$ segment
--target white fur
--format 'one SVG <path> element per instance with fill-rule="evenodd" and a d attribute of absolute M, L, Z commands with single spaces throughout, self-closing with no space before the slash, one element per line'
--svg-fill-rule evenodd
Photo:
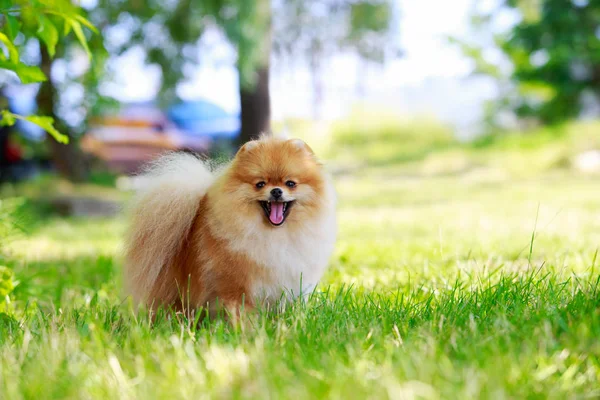
<path fill-rule="evenodd" d="M 208 165 L 192 155 L 172 153 L 162 157 L 152 164 L 143 176 L 146 186 L 140 189 L 131 204 L 132 227 L 126 238 L 126 264 L 129 287 L 135 302 L 143 301 L 153 285 L 166 262 L 173 257 L 186 233 L 191 227 L 201 199 L 213 182 L 215 178 Z M 133 251 L 135 243 L 163 243 L 162 247 L 150 245 L 145 247 L 143 252 Z"/>
<path fill-rule="evenodd" d="M 254 140 L 248 142 L 241 148 L 245 151 L 249 151 L 258 146 L 258 141 Z"/>
<path fill-rule="evenodd" d="M 246 255 L 266 270 L 268 279 L 254 281 L 251 295 L 257 302 L 272 304 L 284 297 L 289 299 L 302 295 L 310 294 L 319 282 L 327 266 L 335 244 L 337 229 L 335 207 L 336 200 L 333 186 L 328 180 L 325 195 L 320 200 L 322 204 L 321 212 L 311 220 L 304 220 L 300 230 L 291 231 L 285 226 L 275 228 L 264 225 L 262 213 L 257 212 L 255 218 L 234 227 L 230 225 L 225 228 L 220 221 L 227 219 L 213 211 L 208 223 L 212 234 L 227 241 L 231 249 Z"/>
<path fill-rule="evenodd" d="M 305 142 L 299 139 L 293 139 L 292 142 L 298 149 L 305 149 L 306 147 Z"/>

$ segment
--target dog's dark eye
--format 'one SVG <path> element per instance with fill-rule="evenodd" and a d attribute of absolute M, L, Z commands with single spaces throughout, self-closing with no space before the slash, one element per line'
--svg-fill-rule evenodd
<path fill-rule="evenodd" d="M 266 183 L 264 181 L 260 181 L 262 182 L 259 182 L 255 185 L 257 189 L 258 187 L 259 189 L 264 187 Z"/>
<path fill-rule="evenodd" d="M 286 186 L 287 186 L 291 188 L 295 187 L 296 185 L 297 184 L 293 181 L 288 181 L 286 182 Z"/>

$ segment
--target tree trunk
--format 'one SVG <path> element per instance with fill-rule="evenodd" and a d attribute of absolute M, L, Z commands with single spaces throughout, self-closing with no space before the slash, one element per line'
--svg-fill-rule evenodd
<path fill-rule="evenodd" d="M 262 30 L 259 43 L 247 43 L 241 40 L 238 44 L 238 56 L 250 54 L 256 51 L 258 55 L 258 62 L 250 67 L 255 70 L 252 79 L 242 75 L 242 71 L 247 71 L 250 61 L 246 56 L 238 58 L 238 69 L 240 73 L 239 87 L 241 111 L 241 130 L 237 143 L 240 146 L 262 134 L 271 134 L 270 121 L 271 115 L 269 85 L 269 71 L 271 47 L 271 0 L 255 0 L 251 16 L 245 17 L 250 19 Z M 257 46 L 254 50 L 245 46 Z"/>
<path fill-rule="evenodd" d="M 253 87 L 247 88 L 240 86 L 241 118 L 241 131 L 238 140 L 240 146 L 247 142 L 256 138 L 261 134 L 271 134 L 270 123 L 270 106 L 269 83 L 269 65 L 259 67 L 257 74 L 257 78 Z"/>
<path fill-rule="evenodd" d="M 39 114 L 52 117 L 60 131 L 69 136 L 69 144 L 62 144 L 55 141 L 49 134 L 47 138 L 49 144 L 53 162 L 59 173 L 63 176 L 74 182 L 82 182 L 88 177 L 88 166 L 82 153 L 78 147 L 77 143 L 67 131 L 64 126 L 61 128 L 55 113 L 56 89 L 51 80 L 52 61 L 46 49 L 40 45 L 41 65 L 41 69 L 49 79 L 41 84 L 37 97 L 37 101 Z"/>

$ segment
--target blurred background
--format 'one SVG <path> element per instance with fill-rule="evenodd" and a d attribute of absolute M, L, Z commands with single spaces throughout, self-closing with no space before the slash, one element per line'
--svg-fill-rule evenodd
<path fill-rule="evenodd" d="M 137 172 L 142 164 L 166 150 L 189 151 L 216 156 L 232 156 L 236 146 L 263 131 L 282 132 L 309 140 L 333 168 L 350 171 L 364 165 L 377 166 L 430 161 L 430 169 L 468 169 L 490 159 L 476 156 L 491 146 L 515 146 L 527 153 L 521 163 L 506 162 L 506 168 L 575 168 L 589 172 L 600 168 L 599 140 L 593 120 L 599 117 L 600 47 L 600 5 L 588 0 L 441 1 L 435 0 L 332 0 L 214 1 L 129 1 L 81 0 L 80 11 L 99 31 L 84 30 L 91 59 L 73 34 L 58 43 L 53 59 L 36 38 L 16 37 L 24 63 L 39 65 L 51 78 L 44 83 L 23 85 L 13 72 L 1 71 L 0 80 L 5 107 L 21 115 L 36 113 L 54 117 L 58 129 L 73 138 L 69 145 L 58 144 L 38 126 L 22 121 L 1 131 L 1 182 L 19 182 L 43 175 L 57 175 L 73 182 L 108 181 Z M 555 149 L 539 155 L 543 147 Z"/>
<path fill-rule="evenodd" d="M 56 0 L 56 14 L 48 13 L 34 3 L 15 1 L 4 17 L 3 59 L 11 60 L 15 51 L 20 57 L 18 68 L 0 60 L 3 126 L 0 135 L 0 176 L 2 197 L 25 197 L 45 205 L 48 210 L 73 215 L 113 215 L 127 194 L 139 184 L 134 177 L 146 163 L 166 151 L 185 151 L 219 159 L 231 158 L 239 145 L 263 132 L 300 137 L 308 141 L 339 179 L 367 177 L 373 182 L 393 176 L 416 177 L 513 181 L 550 174 L 571 178 L 595 176 L 600 170 L 600 90 L 600 3 L 584 0 L 458 0 L 451 2 L 432 0 L 276 0 L 136 1 L 82 0 L 76 3 Z M 56 131 L 35 116 L 52 117 Z M 43 71 L 39 80 L 29 69 Z"/>

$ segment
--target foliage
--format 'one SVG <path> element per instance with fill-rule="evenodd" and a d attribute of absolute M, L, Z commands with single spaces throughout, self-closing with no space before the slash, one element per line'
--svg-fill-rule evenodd
<path fill-rule="evenodd" d="M 326 58 L 333 53 L 345 50 L 356 52 L 360 57 L 367 60 L 381 62 L 393 55 L 395 38 L 391 37 L 391 28 L 393 17 L 393 11 L 391 2 L 384 0 L 377 1 L 369 0 L 354 1 L 326 0 L 313 0 L 308 1 L 292 0 L 274 2 L 274 47 L 277 54 L 291 58 L 301 57 L 307 59 L 314 57 Z"/>
<path fill-rule="evenodd" d="M 42 128 L 51 135 L 57 142 L 65 144 L 69 142 L 69 137 L 59 132 L 54 126 L 54 122 L 53 118 L 49 117 L 32 115 L 33 116 L 23 116 L 12 113 L 7 110 L 2 110 L 0 114 L 2 118 L 0 121 L 0 126 L 11 126 L 15 124 L 17 120 L 22 120 L 30 122 Z"/>
<path fill-rule="evenodd" d="M 89 11 L 89 17 L 95 25 L 103 27 L 104 31 L 109 33 L 113 30 L 119 30 L 116 41 L 107 36 L 106 44 L 107 50 L 113 55 L 119 55 L 133 48 L 139 47 L 145 51 L 148 63 L 160 67 L 162 75 L 159 97 L 162 102 L 168 104 L 177 99 L 176 91 L 178 83 L 186 78 L 186 67 L 200 63 L 195 46 L 206 28 L 219 24 L 238 52 L 237 66 L 240 72 L 240 82 L 244 85 L 251 85 L 254 79 L 255 66 L 264 59 L 264 53 L 269 54 L 270 47 L 262 48 L 264 38 L 270 38 L 270 10 L 268 1 L 219 0 L 196 1 L 180 0 L 168 2 L 157 1 L 137 2 L 116 2 L 109 0 L 100 0 L 97 6 Z"/>
<path fill-rule="evenodd" d="M 119 56 L 131 49 L 139 47 L 145 50 L 148 63 L 160 67 L 162 74 L 161 86 L 159 92 L 160 101 L 168 104 L 176 98 L 176 88 L 184 73 L 184 65 L 198 62 L 197 56 L 191 49 L 200 36 L 206 24 L 204 6 L 205 2 L 201 1 L 181 0 L 168 2 L 160 1 L 125 1 L 99 0 L 97 6 L 89 11 L 89 19 L 97 26 L 102 27 L 104 38 L 104 43 L 109 56 Z"/>
<path fill-rule="evenodd" d="M 81 13 L 80 8 L 74 5 L 68 0 L 1 0 L 0 5 L 0 12 L 2 16 L 2 32 L 0 32 L 0 39 L 6 52 L 0 50 L 0 68 L 15 72 L 22 84 L 26 84 L 46 81 L 50 77 L 46 76 L 40 67 L 26 64 L 22 61 L 17 43 L 23 43 L 30 38 L 37 38 L 41 44 L 45 46 L 51 58 L 55 55 L 60 41 L 65 39 L 71 31 L 91 58 L 91 55 L 84 32 L 84 27 L 97 33 L 95 28 Z M 24 119 L 41 127 L 57 140 L 62 143 L 68 143 L 68 136 L 62 134 L 53 127 L 53 118 L 36 116 L 22 117 L 3 110 L 1 125 L 13 125 L 17 119 Z"/>
<path fill-rule="evenodd" d="M 223 29 L 231 42 L 237 49 L 237 65 L 239 73 L 241 87 L 250 88 L 254 86 L 257 79 L 256 72 L 258 67 L 263 67 L 268 64 L 270 58 L 272 37 L 276 37 L 280 32 L 272 32 L 271 2 L 267 0 L 246 1 L 242 0 L 211 0 L 206 2 L 208 14 L 212 15 Z"/>
<path fill-rule="evenodd" d="M 11 300 L 10 296 L 15 288 L 16 284 L 14 277 L 13 271 L 9 268 L 0 264 L 0 314 L 9 312 L 11 308 Z"/>
<path fill-rule="evenodd" d="M 514 63 L 513 78 L 518 82 L 523 94 L 523 99 L 517 107 L 519 115 L 537 117 L 545 123 L 554 123 L 578 116 L 583 108 L 582 97 L 586 92 L 595 97 L 600 83 L 600 39 L 598 35 L 597 27 L 600 22 L 600 3 L 596 1 L 582 2 L 569 2 L 554 0 L 546 0 L 537 5 L 525 4 L 515 1 L 508 2 L 508 6 L 520 11 L 524 17 L 512 30 L 512 35 L 503 44 L 502 48 Z"/>
<path fill-rule="evenodd" d="M 273 49 L 277 59 L 286 63 L 308 66 L 311 75 L 313 102 L 312 106 L 313 118 L 320 119 L 325 82 L 322 70 L 334 54 L 349 53 L 357 56 L 359 67 L 364 68 L 368 62 L 382 63 L 399 55 L 398 42 L 393 25 L 395 14 L 393 2 L 386 0 L 362 0 L 358 1 L 336 0 L 282 0 L 273 2 Z M 363 86 L 359 78 L 357 88 Z"/>
<path fill-rule="evenodd" d="M 318 40 L 323 43 L 325 51 L 360 48 L 359 54 L 374 60 L 383 58 L 386 41 L 381 39 L 388 30 L 391 18 L 391 11 L 388 2 L 359 1 L 283 1 L 279 2 L 234 0 L 214 0 L 200 1 L 180 0 L 169 2 L 116 2 L 108 0 L 100 0 L 98 6 L 88 12 L 94 25 L 103 27 L 106 33 L 117 27 L 125 28 L 126 39 L 113 40 L 109 38 L 106 44 L 110 53 L 119 54 L 138 46 L 144 49 L 147 55 L 147 62 L 160 67 L 162 74 L 159 96 L 165 104 L 176 99 L 176 87 L 185 77 L 186 65 L 195 65 L 200 61 L 195 46 L 205 29 L 216 26 L 220 27 L 237 51 L 237 65 L 241 87 L 251 87 L 255 82 L 256 66 L 267 63 L 271 50 L 271 40 L 276 54 L 300 54 L 306 56 L 310 50 L 310 43 Z M 342 26 L 339 35 L 330 22 L 332 18 Z M 327 7 L 323 13 L 318 14 L 314 11 L 319 7 Z M 156 41 L 150 37 L 161 38 Z"/>
<path fill-rule="evenodd" d="M 392 4 L 388 1 L 382 0 L 378 1 L 368 0 L 370 1 L 354 2 L 350 4 L 350 28 L 346 38 L 347 47 L 356 49 L 357 53 L 364 59 L 375 61 L 382 62 L 397 50 L 394 44 L 394 38 L 390 37 L 392 18 L 393 20 Z"/>
<path fill-rule="evenodd" d="M 15 278 L 13 270 L 4 264 L 10 261 L 10 257 L 5 253 L 6 249 L 5 246 L 10 239 L 15 237 L 17 230 L 15 219 L 17 212 L 23 204 L 23 199 L 14 198 L 10 199 L 0 199 L 0 315 L 13 312 L 13 306 L 11 296 L 18 283 Z"/>
<path fill-rule="evenodd" d="M 513 110 L 519 117 L 535 119 L 545 124 L 553 124 L 577 117 L 586 112 L 597 113 L 593 105 L 590 111 L 590 102 L 599 104 L 598 88 L 600 84 L 600 39 L 597 28 L 600 21 L 600 1 L 575 1 L 553 0 L 532 1 L 526 0 L 501 0 L 501 6 L 489 11 L 476 11 L 473 17 L 473 25 L 476 31 L 485 35 L 494 31 L 495 21 L 509 11 L 517 15 L 516 22 L 508 31 L 493 34 L 492 42 L 484 44 L 455 40 L 461 47 L 464 53 L 475 61 L 476 67 L 474 72 L 500 79 L 509 78 L 511 85 L 503 88 L 503 97 L 490 112 L 497 113 L 503 109 Z M 501 63 L 485 58 L 492 48 L 499 50 L 503 56 Z"/>
<path fill-rule="evenodd" d="M 10 218 L 11 212 L 11 208 L 12 208 L 6 200 L 0 200 L 0 243 L 5 242 L 6 238 L 11 232 L 13 227 L 12 223 L 12 219 Z"/>

